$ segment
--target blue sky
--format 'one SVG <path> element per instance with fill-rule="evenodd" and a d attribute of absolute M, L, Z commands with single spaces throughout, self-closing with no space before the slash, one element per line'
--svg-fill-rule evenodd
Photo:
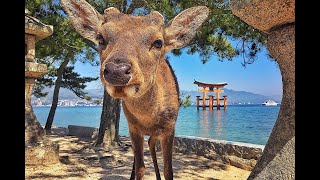
<path fill-rule="evenodd" d="M 224 88 L 240 91 L 246 91 L 269 96 L 282 95 L 282 82 L 279 68 L 276 62 L 267 58 L 267 50 L 264 48 L 261 53 L 259 53 L 257 60 L 252 64 L 247 65 L 245 69 L 241 64 L 242 60 L 241 56 L 234 58 L 233 61 L 224 60 L 224 62 L 218 61 L 217 57 L 213 56 L 211 58 L 206 64 L 202 64 L 201 59 L 198 54 L 190 55 L 184 53 L 178 57 L 169 53 L 169 60 L 175 72 L 181 90 L 198 90 L 198 86 L 193 83 L 195 79 L 199 81 L 210 82 L 226 82 L 229 84 Z M 99 76 L 99 67 L 94 67 L 89 64 L 84 64 L 78 61 L 75 65 L 75 70 L 83 76 Z M 99 79 L 96 82 L 87 83 L 87 89 L 99 88 L 103 88 Z"/>

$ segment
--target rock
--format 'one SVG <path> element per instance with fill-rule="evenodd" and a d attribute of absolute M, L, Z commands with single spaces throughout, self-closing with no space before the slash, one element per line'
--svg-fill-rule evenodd
<path fill-rule="evenodd" d="M 250 171 L 251 171 L 256 164 L 256 160 L 252 159 L 247 159 L 241 158 L 234 156 L 226 156 L 226 157 L 228 160 L 230 165 L 243 169 Z"/>
<path fill-rule="evenodd" d="M 35 38 L 37 38 L 33 35 L 27 34 L 25 34 L 25 61 L 28 62 L 36 62 L 34 61 L 35 55 Z"/>
<path fill-rule="evenodd" d="M 189 136 L 176 136 L 174 139 L 174 153 L 192 154 L 205 157 L 206 158 L 223 163 L 232 165 L 242 169 L 248 170 L 252 170 L 256 164 L 257 160 L 261 157 L 264 146 L 260 145 L 245 143 L 228 141 L 220 140 L 216 140 L 208 138 L 195 137 Z M 156 151 L 161 151 L 159 140 L 156 145 Z M 121 141 L 130 141 L 129 137 L 121 137 Z"/>
<path fill-rule="evenodd" d="M 51 25 L 47 25 L 43 23 L 39 20 L 35 18 L 28 15 L 25 15 L 25 33 L 28 34 L 35 35 L 36 37 L 36 41 L 38 41 L 47 37 L 53 34 L 53 26 Z"/>
<path fill-rule="evenodd" d="M 41 64 L 33 62 L 25 62 L 25 77 L 32 78 L 36 78 L 42 75 L 47 73 L 47 65 L 45 64 Z"/>
<path fill-rule="evenodd" d="M 51 130 L 51 134 L 55 134 L 62 137 L 67 135 L 68 133 L 68 128 L 64 127 L 54 127 L 52 126 Z"/>
<path fill-rule="evenodd" d="M 184 137 L 179 136 L 174 138 L 174 152 L 180 152 L 186 154 L 194 154 L 198 155 L 203 156 L 209 159 L 213 159 L 221 162 L 230 164 L 237 167 L 247 170 L 252 170 L 256 163 L 256 162 L 261 156 L 264 146 L 245 143 L 233 142 L 229 141 L 215 140 L 207 138 L 193 137 L 188 136 Z M 157 149 L 160 150 L 159 143 Z"/>
<path fill-rule="evenodd" d="M 275 58 L 279 66 L 281 72 L 283 85 L 283 96 L 279 113 L 278 118 L 272 131 L 261 157 L 252 171 L 248 179 L 295 179 L 294 169 L 295 165 L 294 155 L 295 118 L 295 24 L 295 0 L 255 0 L 239 1 L 233 0 L 230 4 L 233 14 L 234 14 L 247 23 L 255 28 L 268 33 L 268 37 L 267 48 L 270 52 L 271 56 Z"/>
<path fill-rule="evenodd" d="M 95 134 L 97 134 L 98 128 L 88 127 L 83 126 L 69 125 L 68 128 L 68 135 L 71 136 L 76 136 L 82 138 L 86 138 L 90 139 L 94 138 Z"/>
<path fill-rule="evenodd" d="M 242 1 L 236 0 L 231 0 L 230 5 L 233 14 L 237 16 L 242 20 L 255 28 L 268 33 L 271 28 L 285 24 L 295 22 L 295 0 L 240 0 Z"/>
<path fill-rule="evenodd" d="M 271 174 L 273 174 L 280 171 L 278 166 L 270 166 L 279 160 L 275 158 L 282 155 L 282 159 L 292 158 L 292 161 L 286 161 L 290 163 L 294 162 L 294 150 L 292 155 L 287 153 L 283 153 L 286 144 L 290 141 L 294 141 L 295 131 L 295 25 L 289 25 L 279 29 L 272 31 L 268 37 L 268 42 L 267 46 L 271 55 L 275 58 L 279 65 L 281 71 L 283 86 L 283 96 L 279 113 L 278 118 L 272 131 L 268 141 L 266 145 L 262 156 L 256 165 L 249 177 L 249 179 L 263 179 L 264 175 L 260 175 L 260 173 L 264 172 L 267 167 Z M 292 176 L 292 166 L 294 170 L 294 164 L 285 164 L 278 162 L 283 165 L 282 169 L 288 169 L 281 172 L 281 179 L 285 179 L 288 177 L 294 177 L 294 173 Z M 256 178 L 259 176 L 261 178 Z"/>
<path fill-rule="evenodd" d="M 277 179 L 290 180 L 295 179 L 295 136 L 290 140 L 286 143 L 286 144 L 271 162 L 254 178 L 256 179 Z"/>

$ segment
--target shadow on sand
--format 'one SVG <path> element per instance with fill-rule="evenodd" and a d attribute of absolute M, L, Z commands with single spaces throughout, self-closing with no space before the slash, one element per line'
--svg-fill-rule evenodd
<path fill-rule="evenodd" d="M 31 165 L 27 167 L 26 175 L 26 179 L 89 179 L 112 180 L 125 180 L 130 178 L 133 160 L 133 154 L 130 146 L 130 142 L 128 138 L 122 138 L 122 142 L 123 146 L 118 146 L 111 150 L 105 150 L 100 147 L 92 147 L 93 142 L 88 139 L 82 139 L 72 136 L 67 136 L 61 137 L 54 135 L 49 135 L 53 140 L 59 142 L 60 148 L 60 164 L 56 171 L 54 171 L 54 166 L 50 167 L 45 167 L 41 170 L 35 171 L 33 173 Z M 188 155 L 174 152 L 173 157 L 173 165 L 174 179 L 204 179 L 208 180 L 223 179 L 231 179 L 229 178 L 218 178 L 222 176 L 217 176 L 214 174 L 228 174 L 230 170 L 230 166 L 218 161 L 208 159 L 204 157 L 191 154 Z M 144 146 L 145 152 L 144 156 L 145 166 L 145 179 L 155 179 L 154 169 L 149 149 L 146 140 Z M 157 156 L 161 177 L 163 180 L 163 166 L 162 153 L 158 151 Z M 237 179 L 246 179 L 251 172 L 239 169 L 237 171 L 245 171 L 245 178 L 234 178 Z"/>

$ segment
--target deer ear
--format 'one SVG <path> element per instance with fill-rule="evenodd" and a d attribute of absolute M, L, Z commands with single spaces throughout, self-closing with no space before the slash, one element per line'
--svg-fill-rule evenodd
<path fill-rule="evenodd" d="M 67 14 L 72 24 L 80 35 L 98 45 L 98 41 L 96 40 L 96 36 L 98 28 L 100 27 L 103 22 L 103 16 L 98 12 L 88 3 L 84 0 L 61 0 L 61 4 L 64 10 Z"/>
<path fill-rule="evenodd" d="M 210 10 L 207 7 L 203 6 L 198 6 L 190 8 L 189 8 L 183 11 L 167 24 L 165 28 L 165 38 L 166 52 L 167 52 L 173 49 L 179 49 L 187 45 L 192 39 L 195 35 L 198 29 L 207 18 Z"/>

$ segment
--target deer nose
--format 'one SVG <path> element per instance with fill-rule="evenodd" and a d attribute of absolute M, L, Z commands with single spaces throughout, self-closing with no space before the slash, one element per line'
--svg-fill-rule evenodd
<path fill-rule="evenodd" d="M 118 86 L 123 86 L 127 84 L 131 77 L 131 65 L 126 63 L 114 64 L 116 63 L 110 62 L 105 65 L 104 73 L 104 77 L 107 82 L 113 85 Z"/>

